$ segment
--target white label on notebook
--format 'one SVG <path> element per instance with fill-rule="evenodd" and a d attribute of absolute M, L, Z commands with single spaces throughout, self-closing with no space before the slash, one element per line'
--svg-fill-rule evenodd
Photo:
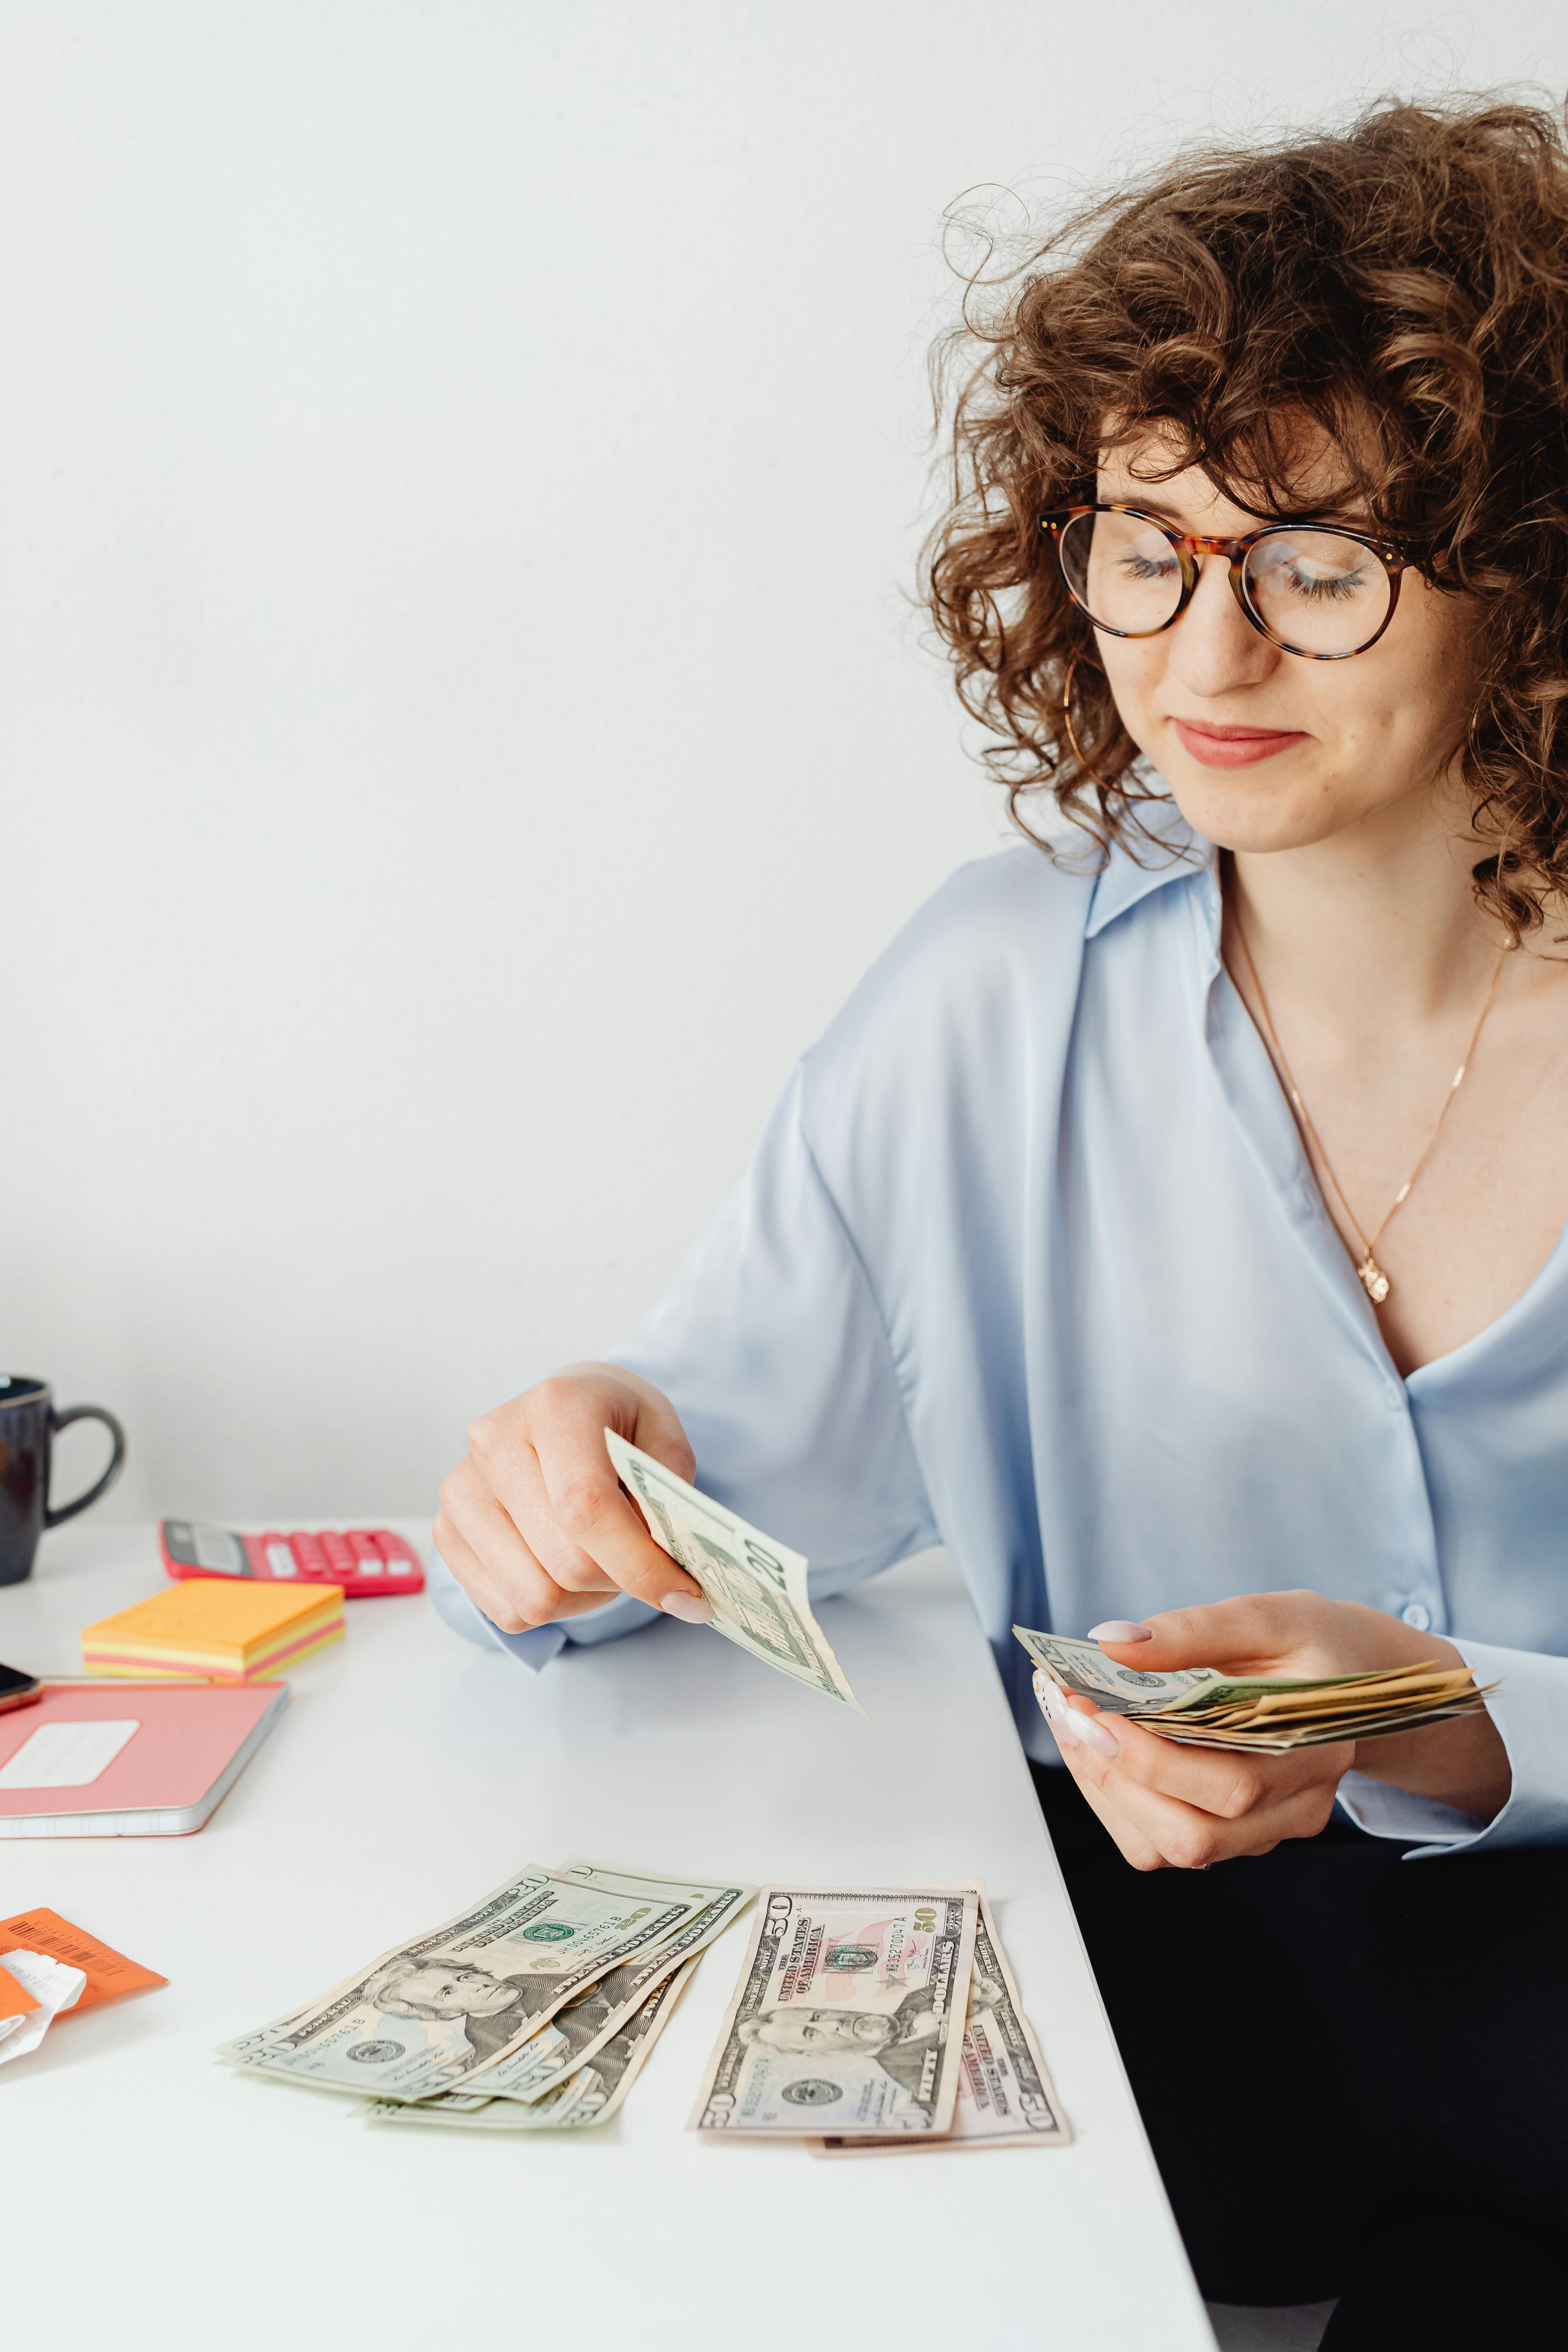
<path fill-rule="evenodd" d="M 94 1718 L 51 1722 L 40 1726 L 0 1769 L 0 1790 L 48 1790 L 86 1786 L 98 1779 L 141 1727 L 139 1719 L 106 1720 Z"/>

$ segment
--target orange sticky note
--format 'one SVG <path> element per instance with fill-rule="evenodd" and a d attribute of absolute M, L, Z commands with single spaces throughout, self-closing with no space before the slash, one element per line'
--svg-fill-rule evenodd
<path fill-rule="evenodd" d="M 61 2015 L 71 2016 L 102 2000 L 166 1984 L 167 1979 L 141 1966 L 46 1908 L 39 1908 L 0 1922 L 0 2018 L 38 2006 L 2 1969 L 5 1951 L 18 1948 L 32 1949 L 84 1972 L 88 1980 L 76 2004 Z M 21 2007 L 6 2005 L 5 1988 L 13 1985 Z"/>

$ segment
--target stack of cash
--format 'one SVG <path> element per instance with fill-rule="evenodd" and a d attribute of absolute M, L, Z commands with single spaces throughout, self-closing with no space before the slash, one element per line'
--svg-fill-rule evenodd
<path fill-rule="evenodd" d="M 1448 1670 L 1425 1664 L 1354 1675 L 1313 1678 L 1231 1677 L 1207 1666 L 1155 1674 L 1116 1664 L 1095 1644 L 1016 1626 L 1014 1633 L 1040 1670 L 1061 1689 L 1090 1698 L 1101 1711 L 1127 1717 L 1161 1737 L 1179 1743 L 1283 1755 L 1300 1747 L 1351 1741 L 1409 1730 L 1480 1709 L 1486 1697 L 1467 1667 Z"/>
<path fill-rule="evenodd" d="M 707 2135 L 795 2137 L 822 2156 L 1020 2144 L 1063 2147 L 1072 2138 L 1019 1999 L 984 1894 L 977 1885 L 895 1890 L 763 1888 L 738 1987 L 707 2069 L 689 2128 Z"/>
<path fill-rule="evenodd" d="M 573 2129 L 605 2120 L 618 2109 L 705 1948 L 747 1907 L 755 1887 L 685 1880 L 573 1857 L 553 1869 L 531 1864 L 459 1916 L 395 1948 L 270 2024 L 223 2044 L 216 2054 L 233 2067 L 308 2085 L 372 2095 L 366 2112 L 377 2120 L 509 2130 Z"/>

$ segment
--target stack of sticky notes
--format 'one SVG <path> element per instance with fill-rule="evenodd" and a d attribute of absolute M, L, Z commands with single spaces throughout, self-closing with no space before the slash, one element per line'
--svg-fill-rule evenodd
<path fill-rule="evenodd" d="M 202 1579 L 183 1581 L 83 1630 L 83 1663 L 89 1674 L 121 1676 L 177 1675 L 231 1682 L 274 1678 L 344 1633 L 343 1594 L 340 1586 Z"/>

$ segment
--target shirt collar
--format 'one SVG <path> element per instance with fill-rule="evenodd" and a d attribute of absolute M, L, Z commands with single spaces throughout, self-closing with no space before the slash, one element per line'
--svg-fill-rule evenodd
<path fill-rule="evenodd" d="M 1113 845 L 1092 891 L 1085 929 L 1086 938 L 1094 939 L 1117 919 L 1155 891 L 1173 882 L 1190 879 L 1196 872 L 1213 873 L 1216 861 L 1215 847 L 1187 824 L 1173 799 L 1163 798 L 1136 806 L 1137 820 L 1149 839 L 1136 842 L 1136 855 L 1120 844 Z"/>

